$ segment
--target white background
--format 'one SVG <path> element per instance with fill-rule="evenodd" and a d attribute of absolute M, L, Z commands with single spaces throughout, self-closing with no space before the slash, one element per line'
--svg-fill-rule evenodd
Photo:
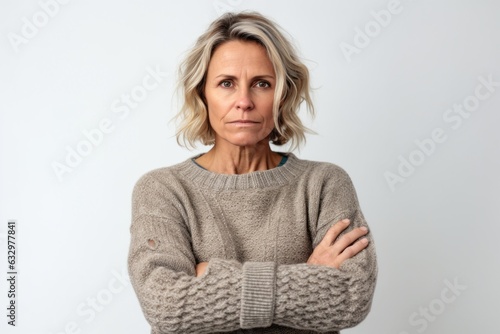
<path fill-rule="evenodd" d="M 68 1 L 55 7 L 45 6 L 49 1 L 0 1 L 0 97 L 0 239 L 2 278 L 7 272 L 6 232 L 8 219 L 17 219 L 18 276 L 17 327 L 7 326 L 7 280 L 0 280 L 1 332 L 31 334 L 82 333 L 146 333 L 150 332 L 126 275 L 130 217 L 130 200 L 133 183 L 148 170 L 177 163 L 207 148 L 189 151 L 176 145 L 174 124 L 169 122 L 177 109 L 174 93 L 177 66 L 183 55 L 212 20 L 225 10 L 256 10 L 274 19 L 291 35 L 311 73 L 317 117 L 312 121 L 303 113 L 304 121 L 317 132 L 297 154 L 301 158 L 334 162 L 347 170 L 354 182 L 365 215 L 375 238 L 379 262 L 379 278 L 371 314 L 361 325 L 344 333 L 412 334 L 417 333 L 498 333 L 500 262 L 498 256 L 499 158 L 500 54 L 500 2 L 492 0 L 403 0 L 382 26 L 374 18 L 389 6 L 389 1 L 265 1 L 261 0 L 121 1 Z M 122 95 L 145 92 L 140 86 L 150 70 L 160 70 L 159 85 L 127 112 Z M 63 173 L 54 171 L 55 164 L 66 165 L 68 152 L 79 147 L 88 154 Z M 108 131 L 91 146 L 85 146 L 85 131 L 93 131 L 108 119 Z M 448 109 L 465 103 L 472 111 L 464 117 Z M 498 83 L 478 88 L 483 100 L 475 97 L 480 76 Z M 432 144 L 427 140 L 436 128 L 441 129 L 441 142 Z M 391 187 L 386 178 L 389 172 L 400 176 Z M 357 48 L 357 53 L 347 54 L 341 50 L 348 44 Z M 402 158 L 418 166 L 401 167 Z M 427 143 L 425 154 L 415 142 Z M 367 28 L 370 36 L 360 37 Z"/>

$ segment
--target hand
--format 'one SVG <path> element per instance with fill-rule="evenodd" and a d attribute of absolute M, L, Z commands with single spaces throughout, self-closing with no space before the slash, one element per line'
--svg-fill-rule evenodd
<path fill-rule="evenodd" d="M 207 266 L 208 266 L 208 262 L 201 262 L 196 265 L 196 277 L 199 277 L 204 274 L 205 271 Z"/>
<path fill-rule="evenodd" d="M 333 267 L 338 269 L 344 261 L 356 255 L 368 245 L 368 238 L 357 239 L 369 233 L 366 227 L 357 228 L 347 233 L 337 240 L 338 236 L 349 226 L 350 222 L 347 218 L 338 222 L 329 229 L 322 240 L 313 251 L 306 264 L 320 265 Z"/>

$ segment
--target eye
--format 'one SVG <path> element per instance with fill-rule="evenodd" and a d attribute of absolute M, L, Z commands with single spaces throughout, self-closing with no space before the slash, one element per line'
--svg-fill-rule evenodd
<path fill-rule="evenodd" d="M 256 87 L 261 88 L 270 88 L 271 86 L 269 82 L 265 81 L 261 80 L 263 81 L 258 81 L 255 85 Z"/>
<path fill-rule="evenodd" d="M 219 85 L 224 88 L 231 88 L 232 86 L 232 82 L 228 80 L 224 80 L 220 82 Z"/>

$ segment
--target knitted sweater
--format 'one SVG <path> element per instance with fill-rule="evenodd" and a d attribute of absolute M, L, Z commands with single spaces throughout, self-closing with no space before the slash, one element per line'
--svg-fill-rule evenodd
<path fill-rule="evenodd" d="M 369 232 L 369 246 L 352 258 L 345 261 L 339 269 L 305 263 L 315 247 L 322 239 L 329 227 L 345 217 L 352 221 L 346 232 L 353 228 L 367 225 L 359 206 L 353 184 L 345 171 L 334 164 L 302 160 L 288 152 L 288 161 L 282 166 L 268 170 L 236 175 L 217 174 L 201 168 L 191 158 L 174 166 L 154 170 L 144 175 L 136 184 L 133 191 L 131 238 L 128 262 L 130 278 L 145 316 L 152 327 L 151 333 L 314 333 L 318 332 L 337 333 L 341 329 L 354 326 L 362 321 L 369 312 L 374 291 L 377 271 L 374 243 Z M 205 273 L 198 278 L 195 274 L 196 263 L 208 261 Z"/>

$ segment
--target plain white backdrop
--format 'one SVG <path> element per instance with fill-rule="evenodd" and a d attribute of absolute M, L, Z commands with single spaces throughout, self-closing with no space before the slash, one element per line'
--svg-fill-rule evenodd
<path fill-rule="evenodd" d="M 190 151 L 176 145 L 174 123 L 168 123 L 178 109 L 174 92 L 177 67 L 184 54 L 212 20 L 225 11 L 256 10 L 274 19 L 289 33 L 311 71 L 317 117 L 313 121 L 303 112 L 304 121 L 317 132 L 297 154 L 300 158 L 335 162 L 349 172 L 376 242 L 379 264 L 379 278 L 371 314 L 361 325 L 344 333 L 432 334 L 498 333 L 500 262 L 498 257 L 500 162 L 499 150 L 500 64 L 500 2 L 492 0 L 432 0 L 284 1 L 242 0 L 138 1 L 0 0 L 0 264 L 3 272 L 0 282 L 1 333 L 45 334 L 148 333 L 149 329 L 127 278 L 126 265 L 129 237 L 131 191 L 136 180 L 150 169 L 171 165 L 208 148 Z M 17 220 L 18 281 L 17 327 L 7 326 L 7 221 Z"/>

